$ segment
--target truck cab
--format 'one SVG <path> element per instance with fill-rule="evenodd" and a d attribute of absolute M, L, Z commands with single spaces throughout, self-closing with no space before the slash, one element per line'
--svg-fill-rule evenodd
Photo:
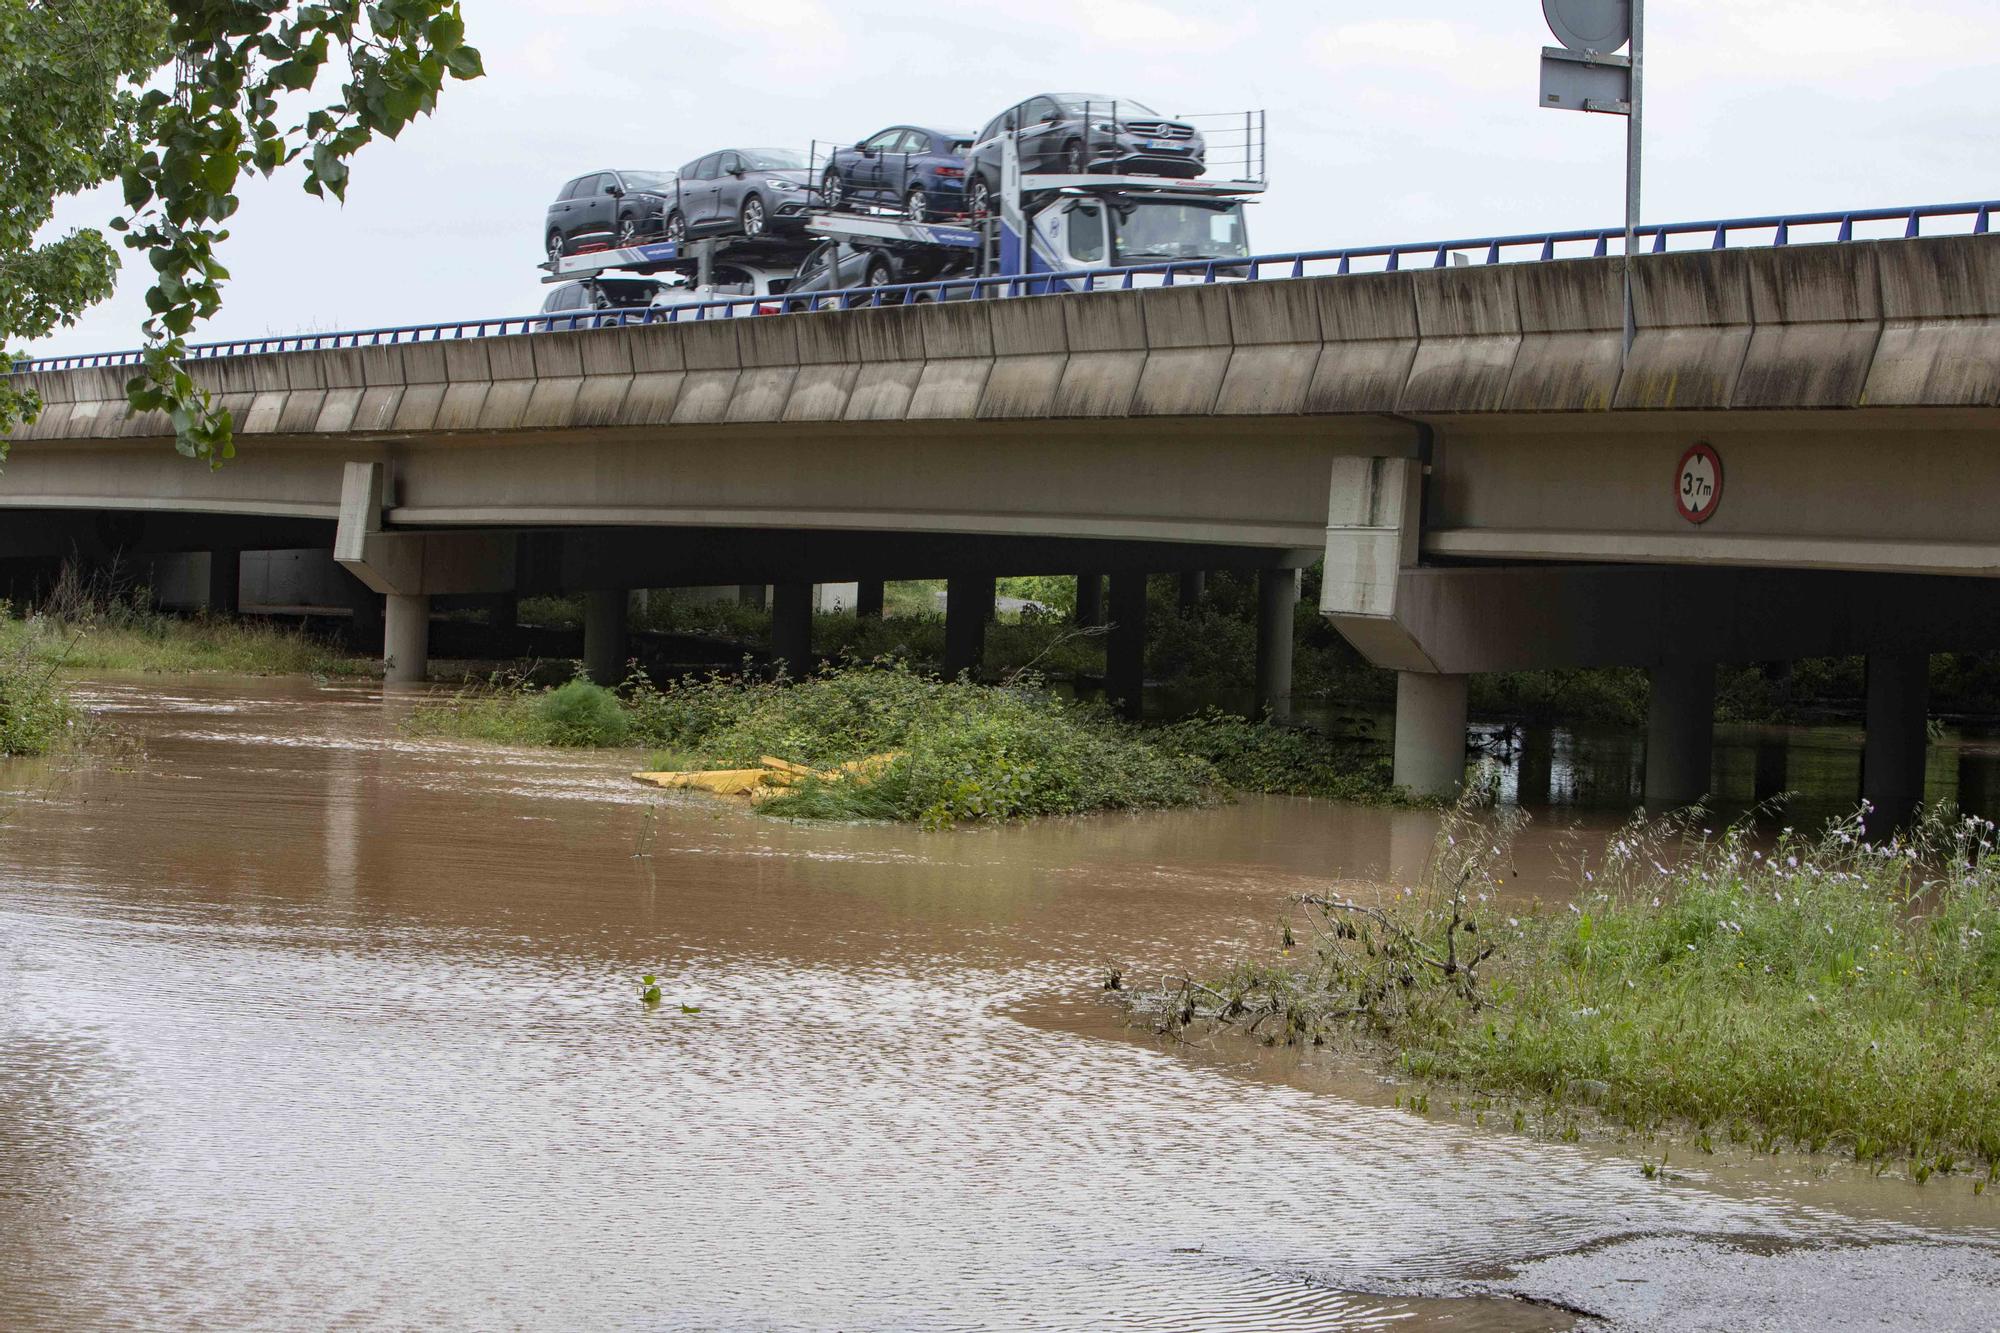
<path fill-rule="evenodd" d="M 1031 215 L 1036 257 L 1050 270 L 1120 268 L 1193 261 L 1243 259 L 1250 255 L 1243 204 L 1239 199 L 1155 192 L 1138 193 L 1118 191 L 1058 197 Z"/>

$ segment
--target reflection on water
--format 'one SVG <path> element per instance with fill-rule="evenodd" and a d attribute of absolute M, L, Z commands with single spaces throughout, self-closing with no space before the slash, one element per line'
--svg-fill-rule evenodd
<path fill-rule="evenodd" d="M 1125 1032 L 1094 990 L 1107 961 L 1135 976 L 1230 954 L 1268 934 L 1288 895 L 1336 876 L 1405 878 L 1428 849 L 1431 817 L 1291 800 L 930 836 L 901 827 L 801 827 L 637 789 L 605 755 L 506 752 L 399 739 L 395 704 L 359 687 L 220 682 L 97 688 L 93 701 L 146 735 L 147 762 L 134 773 L 97 769 L 13 813 L 0 850 L 0 1325 L 874 1328 L 1566 1328 L 1569 1317 L 1517 1301 L 1443 1301 L 1473 1276 L 1638 1232 L 1741 1235 L 1781 1241 L 1896 1240 L 1964 1221 L 1940 1191 L 1767 1169 L 1662 1189 L 1617 1153 L 1496 1135 L 1395 1110 L 1385 1088 L 1181 1055 Z M 1522 850 L 1530 890 L 1565 836 L 1550 829 Z M 635 1000 L 638 973 L 659 973 L 668 1003 L 648 1013 Z M 661 810 L 651 856 L 635 856 L 646 808 Z"/>

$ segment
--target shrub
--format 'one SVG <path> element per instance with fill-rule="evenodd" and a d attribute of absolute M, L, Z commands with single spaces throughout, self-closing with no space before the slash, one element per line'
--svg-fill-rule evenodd
<path fill-rule="evenodd" d="M 551 745 L 574 747 L 613 747 L 624 743 L 632 731 L 631 717 L 612 691 L 584 679 L 575 679 L 543 694 L 537 703 L 536 714 L 544 729 L 544 742 Z"/>
<path fill-rule="evenodd" d="M 18 646 L 0 653 L 0 756 L 39 755 L 51 751 L 69 734 L 77 719 L 77 712 L 67 692 L 57 680 L 55 666 L 42 662 L 26 647 Z M 0 616 L 5 616 L 6 604 L 0 601 Z"/>

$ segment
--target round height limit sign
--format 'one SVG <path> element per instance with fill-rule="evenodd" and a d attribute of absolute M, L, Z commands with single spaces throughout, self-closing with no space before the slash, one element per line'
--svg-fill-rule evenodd
<path fill-rule="evenodd" d="M 1705 443 L 1696 443 L 1682 455 L 1675 474 L 1674 484 L 1676 505 L 1681 516 L 1691 523 L 1700 524 L 1712 516 L 1720 500 L 1723 478 L 1721 459 L 1713 447 Z"/>

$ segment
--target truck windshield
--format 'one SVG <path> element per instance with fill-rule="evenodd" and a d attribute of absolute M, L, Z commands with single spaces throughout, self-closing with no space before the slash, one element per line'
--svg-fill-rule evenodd
<path fill-rule="evenodd" d="M 1120 265 L 1140 264 L 1148 261 L 1246 257 L 1249 253 L 1241 204 L 1234 202 L 1155 201 L 1125 203 L 1116 208 L 1116 255 Z"/>

